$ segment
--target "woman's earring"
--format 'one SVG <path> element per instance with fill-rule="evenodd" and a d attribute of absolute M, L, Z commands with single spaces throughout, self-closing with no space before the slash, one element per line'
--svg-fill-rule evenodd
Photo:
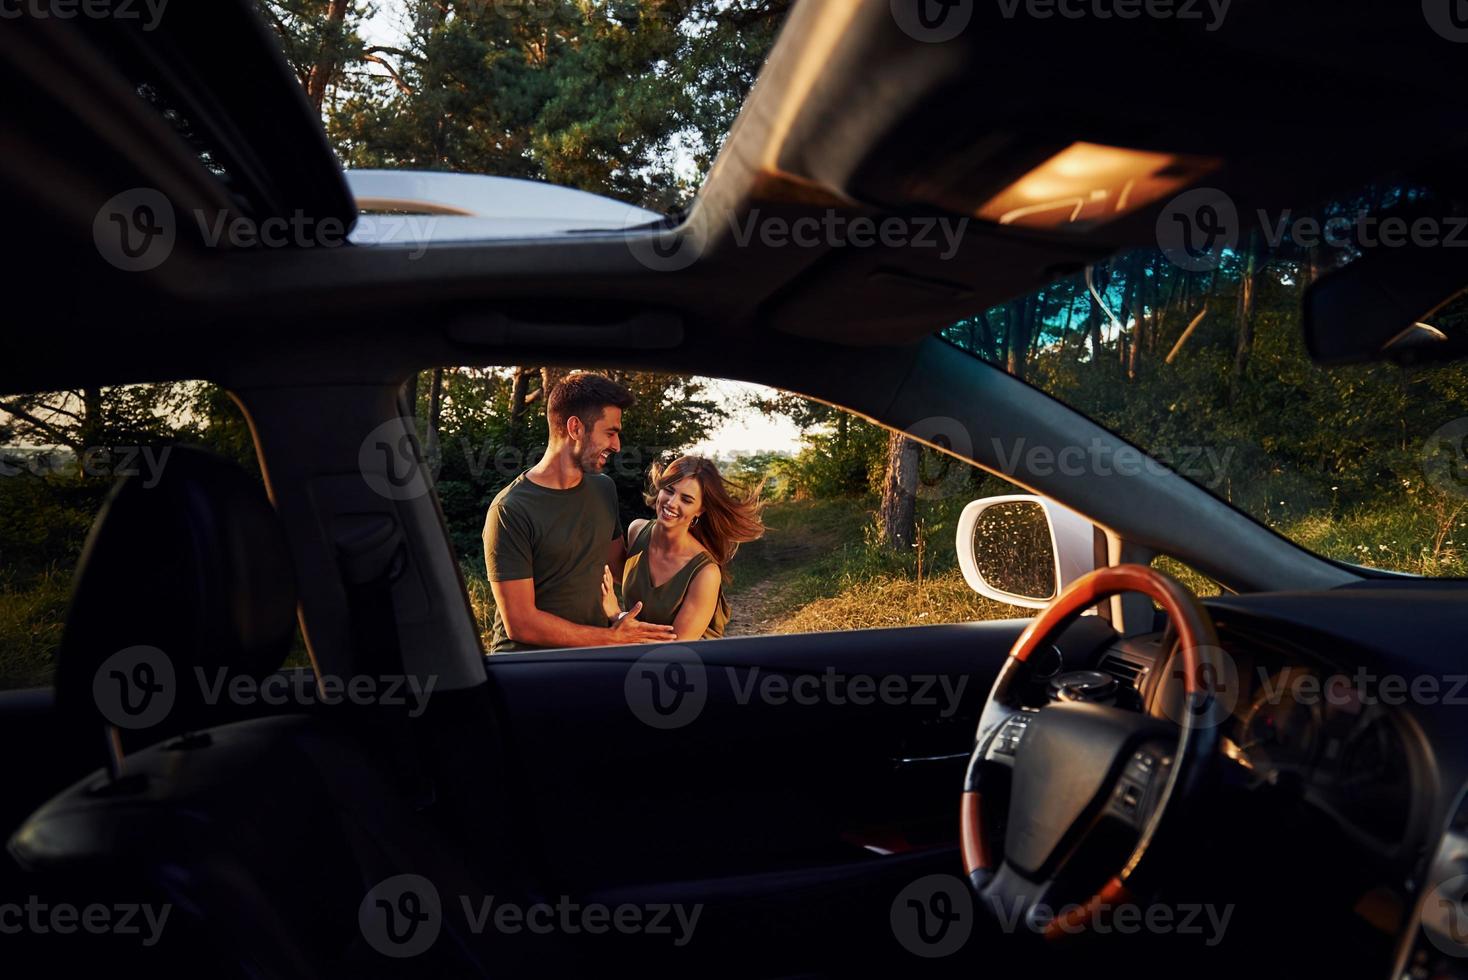
<path fill-rule="evenodd" d="M 701 516 L 702 515 L 697 515 L 690 521 L 691 526 L 697 524 Z"/>

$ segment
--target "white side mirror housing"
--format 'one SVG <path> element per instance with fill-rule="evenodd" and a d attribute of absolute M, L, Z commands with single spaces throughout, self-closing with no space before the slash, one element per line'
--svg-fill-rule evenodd
<path fill-rule="evenodd" d="M 994 600 L 1028 608 L 1043 608 L 1075 580 L 1096 567 L 1095 527 L 1087 519 L 1045 498 L 1032 495 L 1005 495 L 974 500 L 962 510 L 956 533 L 957 554 L 965 582 L 979 594 Z"/>

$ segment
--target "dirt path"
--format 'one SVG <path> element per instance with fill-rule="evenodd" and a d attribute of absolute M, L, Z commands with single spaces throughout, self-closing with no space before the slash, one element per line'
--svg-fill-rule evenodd
<path fill-rule="evenodd" d="M 755 635 L 768 632 L 783 611 L 778 600 L 778 583 L 772 578 L 766 578 L 742 588 L 730 598 L 732 617 L 726 628 L 725 636 L 738 636 Z"/>
<path fill-rule="evenodd" d="M 766 537 L 742 547 L 733 564 L 735 585 L 728 595 L 732 613 L 725 636 L 743 636 L 767 633 L 793 611 L 793 604 L 784 590 L 785 585 L 808 563 L 838 543 L 840 536 L 827 527 L 814 531 L 797 523 L 789 526 L 773 526 Z"/>

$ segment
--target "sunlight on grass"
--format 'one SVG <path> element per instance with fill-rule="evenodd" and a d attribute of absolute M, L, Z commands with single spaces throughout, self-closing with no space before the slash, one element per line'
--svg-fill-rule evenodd
<path fill-rule="evenodd" d="M 1150 563 L 1152 567 L 1174 577 L 1196 595 L 1202 597 L 1220 596 L 1224 591 L 1216 582 L 1185 564 L 1164 554 L 1156 558 Z"/>
<path fill-rule="evenodd" d="M 986 599 L 973 592 L 964 581 L 960 572 L 954 570 L 924 580 L 920 587 L 914 578 L 886 575 L 851 582 L 836 596 L 810 601 L 766 630 L 772 633 L 802 633 L 823 631 L 934 624 L 1031 617 L 1034 611 Z"/>
<path fill-rule="evenodd" d="M 488 652 L 493 639 L 493 631 L 492 626 L 495 608 L 492 592 L 488 581 L 481 572 L 476 572 L 472 566 L 464 564 L 460 566 L 468 598 L 484 651 Z"/>
<path fill-rule="evenodd" d="M 1468 577 L 1468 508 L 1441 510 L 1435 513 L 1407 506 L 1389 509 L 1377 508 L 1350 512 L 1336 519 L 1326 515 L 1311 515 L 1278 530 L 1315 553 L 1351 563 L 1391 569 L 1433 577 Z"/>

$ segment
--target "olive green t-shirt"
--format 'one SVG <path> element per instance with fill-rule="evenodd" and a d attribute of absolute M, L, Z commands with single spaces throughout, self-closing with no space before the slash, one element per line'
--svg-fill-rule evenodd
<path fill-rule="evenodd" d="M 536 608 L 580 625 L 601 626 L 608 624 L 601 602 L 601 584 L 611 542 L 622 535 L 616 488 L 611 478 L 604 474 L 586 474 L 576 487 L 563 490 L 539 486 L 523 473 L 497 494 L 489 509 L 484 529 L 486 570 L 490 582 L 533 578 Z M 491 653 L 531 650 L 537 647 L 509 639 L 499 610 L 495 612 Z"/>

